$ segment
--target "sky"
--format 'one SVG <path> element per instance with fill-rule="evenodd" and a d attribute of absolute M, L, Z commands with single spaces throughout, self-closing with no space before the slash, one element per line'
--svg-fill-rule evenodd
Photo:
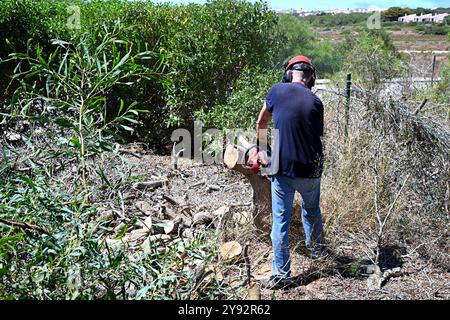
<path fill-rule="evenodd" d="M 341 9 L 354 8 L 386 8 L 394 6 L 407 7 L 411 8 L 422 7 L 427 8 L 446 7 L 450 6 L 450 0 L 378 0 L 374 1 L 360 0 L 302 0 L 266 0 L 269 6 L 274 9 L 292 9 L 290 8 L 298 9 L 302 8 L 305 10 L 318 10 L 333 9 L 337 8 Z M 207 1 L 203 0 L 172 0 L 168 1 L 162 0 L 156 0 L 152 2 L 168 2 L 180 4 L 195 3 L 203 3 Z"/>

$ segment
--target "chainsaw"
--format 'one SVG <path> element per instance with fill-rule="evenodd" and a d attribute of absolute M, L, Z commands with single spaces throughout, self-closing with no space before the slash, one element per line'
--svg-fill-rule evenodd
<path fill-rule="evenodd" d="M 270 166 L 271 155 L 270 146 L 265 150 L 261 148 L 257 145 L 251 145 L 245 150 L 244 155 L 244 166 L 249 169 L 255 173 L 259 173 L 260 169 Z"/>

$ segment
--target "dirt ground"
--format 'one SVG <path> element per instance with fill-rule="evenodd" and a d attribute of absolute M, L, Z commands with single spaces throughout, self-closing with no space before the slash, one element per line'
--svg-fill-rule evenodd
<path fill-rule="evenodd" d="M 136 146 L 126 147 L 136 155 L 125 155 L 128 161 L 133 165 L 132 176 L 146 176 L 153 179 L 168 179 L 166 187 L 147 192 L 143 191 L 136 194 L 128 205 L 132 206 L 133 202 L 144 200 L 151 204 L 156 213 L 163 205 L 168 210 L 178 211 L 175 207 L 183 207 L 182 212 L 191 216 L 199 212 L 211 213 L 226 205 L 230 210 L 220 227 L 221 241 L 235 240 L 241 243 L 249 241 L 249 255 L 251 266 L 252 281 L 257 282 L 261 279 L 270 275 L 271 251 L 270 238 L 256 229 L 248 222 L 236 223 L 233 217 L 238 213 L 250 213 L 252 209 L 251 199 L 252 195 L 251 187 L 244 176 L 239 173 L 232 172 L 220 165 L 204 165 L 185 159 L 180 159 L 178 170 L 171 169 L 171 157 L 156 156 Z M 313 299 L 450 299 L 450 274 L 434 267 L 416 254 L 402 256 L 396 266 L 401 268 L 401 275 L 390 278 L 380 289 L 368 289 L 368 276 L 359 271 L 360 266 L 366 259 L 363 248 L 347 246 L 334 247 L 328 257 L 318 260 L 312 260 L 304 254 L 300 217 L 296 215 L 291 224 L 291 246 L 292 268 L 295 284 L 291 289 L 278 291 L 261 290 L 261 299 L 294 300 Z M 244 270 L 243 262 L 237 262 L 235 270 Z M 176 206 L 165 200 L 167 196 L 176 201 Z M 324 212 L 325 228 L 327 219 L 327 212 Z"/>

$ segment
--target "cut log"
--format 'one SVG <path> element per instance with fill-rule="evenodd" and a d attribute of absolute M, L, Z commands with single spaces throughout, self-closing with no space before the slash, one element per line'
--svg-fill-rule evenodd
<path fill-rule="evenodd" d="M 148 217 L 143 221 L 142 225 L 144 230 L 148 230 L 150 233 L 152 230 L 153 225 L 152 221 L 152 217 L 148 216 L 150 217 Z"/>
<path fill-rule="evenodd" d="M 157 211 L 151 206 L 151 204 L 145 201 L 138 201 L 135 205 L 137 209 L 141 211 L 141 212 L 147 216 L 151 216 L 153 212 Z"/>
<path fill-rule="evenodd" d="M 153 235 L 148 237 L 149 241 L 152 242 L 159 242 L 157 241 L 167 242 L 171 240 L 171 237 L 169 235 L 163 234 L 156 234 L 158 235 Z"/>
<path fill-rule="evenodd" d="M 261 295 L 260 288 L 259 284 L 254 283 L 250 285 L 247 290 L 248 294 L 246 301 L 247 300 L 261 300 Z"/>

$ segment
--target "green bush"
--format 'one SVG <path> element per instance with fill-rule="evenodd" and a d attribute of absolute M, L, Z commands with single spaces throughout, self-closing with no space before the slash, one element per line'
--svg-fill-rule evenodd
<path fill-rule="evenodd" d="M 250 129 L 254 129 L 257 117 L 262 107 L 265 98 L 269 90 L 273 84 L 280 81 L 282 76 L 281 72 L 273 70 L 269 70 L 258 68 L 249 68 L 244 71 L 240 78 L 236 80 L 232 87 L 232 92 L 224 104 L 217 105 L 209 110 L 202 110 L 196 113 L 197 119 L 205 126 L 220 129 L 230 129 L 235 128 Z"/>
<path fill-rule="evenodd" d="M 219 253 L 217 236 L 206 231 L 194 237 L 192 241 L 184 245 L 185 256 L 181 257 L 178 244 L 167 245 L 167 251 L 163 253 L 157 251 L 157 243 L 152 243 L 147 253 L 130 254 L 121 241 L 124 233 L 136 224 L 136 219 L 129 221 L 113 240 L 106 240 L 111 230 L 106 219 L 100 216 L 101 210 L 98 206 L 85 204 L 76 192 L 67 192 L 68 186 L 54 176 L 51 182 L 43 171 L 34 170 L 31 178 L 19 173 L 10 174 L 8 180 L 0 179 L 0 218 L 6 218 L 42 228 L 48 232 L 19 228 L 0 222 L 0 300 L 36 299 L 45 300 L 86 300 L 103 299 L 107 300 L 174 299 L 218 299 L 223 296 L 233 298 L 239 289 L 232 290 L 214 277 L 204 280 L 202 287 L 198 286 L 194 271 L 180 268 L 180 261 L 184 262 L 194 257 L 208 265 L 216 261 Z M 0 162 L 0 176 L 13 167 L 13 163 Z M 101 185 L 103 192 L 111 192 L 111 186 Z"/>
<path fill-rule="evenodd" d="M 343 45 L 344 50 L 348 52 L 346 59 L 346 63 L 344 70 L 353 74 L 354 79 L 372 88 L 376 87 L 381 83 L 383 79 L 390 79 L 401 75 L 405 70 L 405 63 L 395 47 L 387 32 L 383 30 L 367 30 L 360 33 L 358 37 L 354 38 L 348 37 Z"/>
<path fill-rule="evenodd" d="M 136 119 L 140 110 L 134 107 L 138 104 L 135 100 L 128 105 L 120 98 L 114 103 L 108 101 L 107 92 L 115 88 L 128 87 L 137 87 L 141 81 L 153 82 L 162 86 L 167 86 L 164 76 L 160 74 L 163 65 L 167 62 L 167 57 L 159 52 L 141 51 L 133 54 L 133 42 L 118 39 L 122 26 L 118 24 L 112 29 L 98 27 L 83 34 L 73 42 L 58 40 L 52 41 L 52 52 L 46 55 L 40 46 L 27 54 L 15 53 L 10 55 L 10 60 L 17 63 L 16 72 L 12 77 L 18 79 L 20 86 L 12 96 L 8 119 L 25 118 L 30 121 L 37 121 L 42 125 L 56 125 L 65 133 L 59 139 L 74 151 L 76 158 L 80 160 L 83 185 L 87 187 L 86 153 L 91 155 L 113 150 L 111 142 L 119 138 L 117 132 L 134 132 L 133 126 L 139 123 Z M 42 101 L 46 101 L 44 107 L 37 115 L 31 106 Z M 151 61 L 154 67 L 145 66 Z M 118 103 L 119 109 L 115 108 Z"/>
<path fill-rule="evenodd" d="M 341 13 L 337 14 L 325 14 L 317 16 L 311 16 L 301 17 L 300 19 L 316 27 L 321 27 L 319 28 L 328 27 L 338 27 L 352 25 L 364 25 L 367 21 L 371 14 L 372 13 L 354 13 L 348 14 Z"/>
<path fill-rule="evenodd" d="M 433 85 L 426 88 L 422 90 L 417 90 L 413 97 L 416 100 L 421 101 L 424 99 L 437 103 L 446 104 L 450 104 L 450 63 L 447 63 L 441 70 L 440 76 L 441 80 Z M 444 110 L 443 115 L 450 119 L 450 105 L 448 110 Z"/>
<path fill-rule="evenodd" d="M 290 15 L 281 15 L 279 19 L 278 29 L 280 34 L 283 38 L 283 44 L 280 49 L 276 59 L 280 67 L 282 62 L 286 62 L 290 58 L 296 55 L 302 54 L 311 58 L 317 69 L 319 77 L 325 77 L 341 70 L 344 60 L 344 55 L 340 46 L 327 41 L 317 40 L 318 36 L 303 20 Z"/>
<path fill-rule="evenodd" d="M 447 35 L 450 29 L 449 25 L 445 24 L 439 24 L 432 23 L 428 24 L 418 24 L 415 29 L 419 32 L 424 34 Z"/>
<path fill-rule="evenodd" d="M 289 58 L 306 49 L 311 47 L 315 35 L 311 28 L 304 22 L 292 15 L 284 14 L 279 16 L 279 19 L 277 31 L 282 39 L 282 43 L 278 51 L 275 62 L 279 64 L 279 66 Z"/>
<path fill-rule="evenodd" d="M 134 87 L 124 88 L 113 87 L 106 98 L 116 102 L 116 109 L 120 107 L 117 96 L 131 97 L 150 112 L 143 117 L 144 125 L 138 128 L 138 137 L 148 142 L 161 144 L 161 137 L 168 137 L 167 126 L 186 124 L 193 120 L 193 116 L 196 111 L 225 103 L 230 91 L 230 87 L 246 67 L 255 66 L 271 67 L 275 53 L 279 48 L 280 39 L 274 31 L 277 24 L 277 16 L 262 2 L 252 3 L 240 0 L 221 0 L 209 1 L 204 5 L 174 5 L 116 1 L 78 1 L 70 2 L 60 1 L 6 0 L 0 3 L 0 30 L 2 37 L 0 44 L 0 58 L 5 59 L 11 52 L 24 52 L 28 46 L 32 47 L 39 43 L 45 53 L 49 53 L 52 39 L 66 40 L 99 26 L 112 27 L 119 19 L 124 26 L 118 38 L 133 42 L 133 54 L 150 49 L 171 56 L 170 63 L 162 70 L 172 84 L 169 90 L 162 91 L 161 87 L 144 81 Z M 9 96 L 18 85 L 9 81 L 15 65 L 3 63 L 0 90 Z M 67 9 L 67 5 L 78 5 L 81 10 L 81 30 L 67 28 L 66 22 L 69 16 Z M 36 82 L 37 87 L 43 83 Z"/>
<path fill-rule="evenodd" d="M 390 8 L 383 12 L 382 15 L 383 19 L 390 21 L 398 21 L 398 18 L 405 15 L 411 14 L 411 10 L 407 8 L 394 7 L 390 7 Z"/>

